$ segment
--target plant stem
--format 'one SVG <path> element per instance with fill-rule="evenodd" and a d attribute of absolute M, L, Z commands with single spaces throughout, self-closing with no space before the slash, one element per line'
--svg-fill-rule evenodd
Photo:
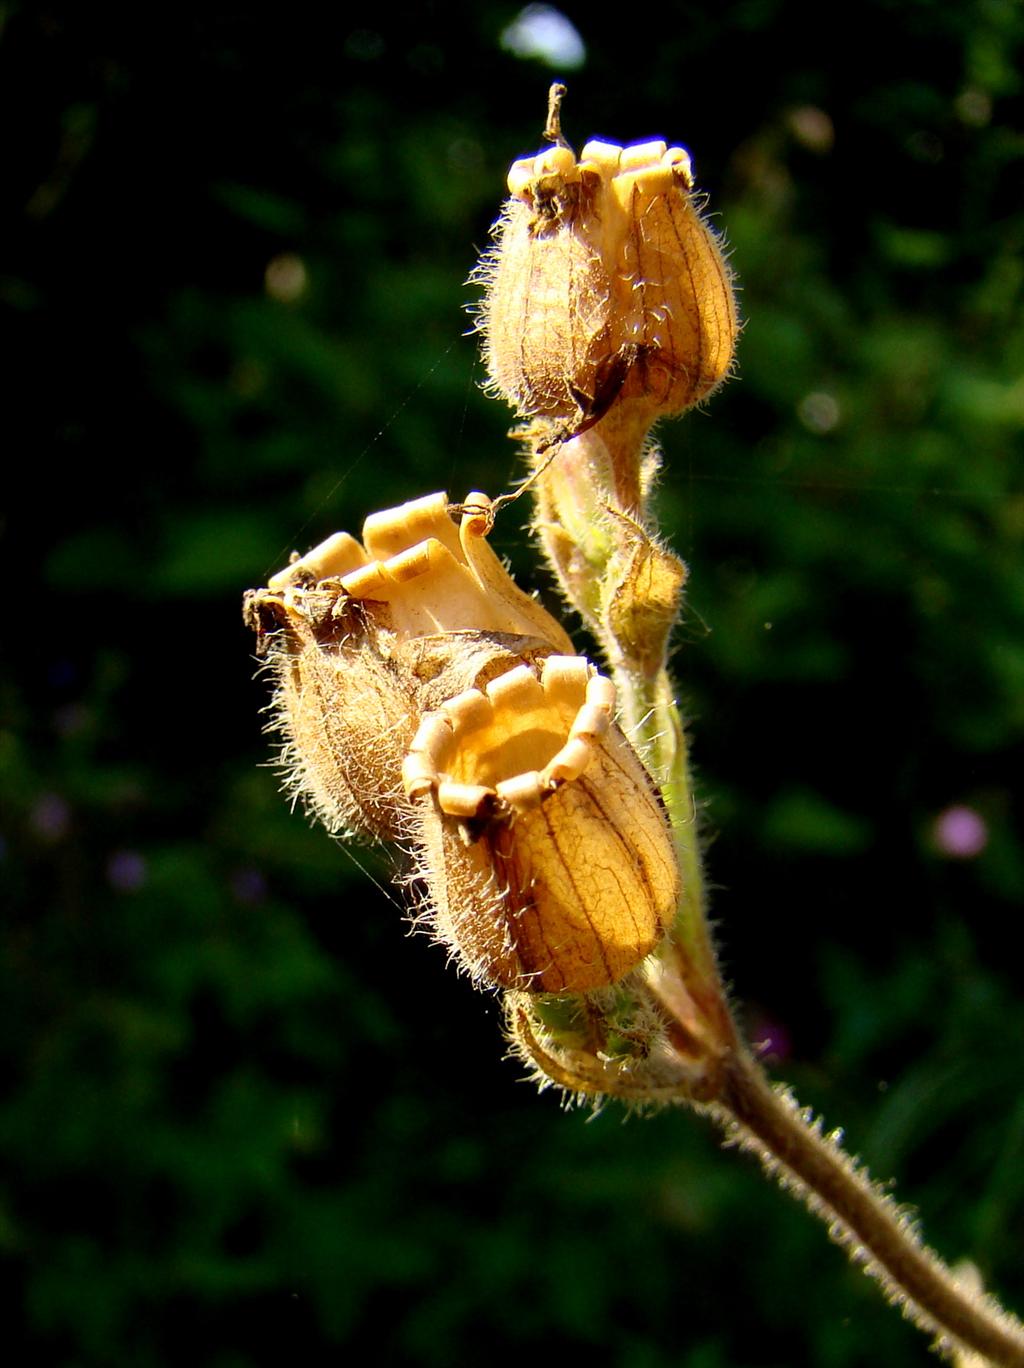
<path fill-rule="evenodd" d="M 708 1070 L 709 1112 L 736 1142 L 755 1153 L 766 1168 L 828 1225 L 830 1233 L 919 1328 L 938 1337 L 939 1347 L 949 1350 L 962 1345 L 1002 1368 L 1024 1368 L 1024 1327 L 993 1299 L 958 1282 L 936 1254 L 922 1243 L 910 1219 L 842 1149 L 837 1137 L 826 1136 L 787 1091 L 773 1088 L 760 1065 L 737 1040 L 715 964 L 706 922 L 700 852 L 695 828 L 685 734 L 664 671 L 653 689 L 645 689 L 632 671 L 630 705 L 650 712 L 644 730 L 673 822 L 684 881 L 673 944 L 663 956 L 666 981 L 654 989 L 670 1017 L 676 1015 L 667 983 L 678 977 L 708 1028 L 705 1039 L 721 1041 L 725 1050 Z"/>
<path fill-rule="evenodd" d="M 653 547 L 638 473 L 641 438 L 625 424 L 609 419 L 573 439 L 538 474 L 538 529 L 545 551 L 565 592 L 598 637 L 617 687 L 623 726 L 643 756 L 661 790 L 673 827 L 682 888 L 676 921 L 648 975 L 648 988 L 660 1006 L 672 1049 L 691 1073 L 676 1095 L 707 1110 L 733 1141 L 757 1154 L 764 1167 L 828 1225 L 831 1234 L 920 1329 L 937 1337 L 937 1347 L 947 1352 L 966 1347 L 1001 1368 L 1024 1368 L 1024 1327 L 989 1297 L 960 1282 L 920 1239 L 909 1217 L 783 1089 L 775 1089 L 738 1037 L 715 959 L 707 922 L 699 840 L 684 729 L 666 667 L 668 617 L 653 657 L 651 636 L 621 628 L 612 607 L 627 593 L 637 621 L 642 619 L 644 581 L 623 576 L 638 543 Z M 586 1091 L 597 1088 L 575 1067 L 560 1078 L 531 1045 L 526 1052 L 562 1085 Z M 633 470 L 632 485 L 622 474 Z"/>
<path fill-rule="evenodd" d="M 683 948 L 692 972 L 686 976 L 712 981 L 718 978 L 707 920 L 696 803 L 691 788 L 687 738 L 667 670 L 663 667 L 652 679 L 635 670 L 619 670 L 616 677 L 629 715 L 636 719 L 629 733 L 659 785 L 672 827 L 681 880 L 680 900 L 674 934 Z"/>
<path fill-rule="evenodd" d="M 941 1349 L 967 1347 L 1002 1368 L 1024 1368 L 1024 1327 L 989 1297 L 965 1287 L 920 1239 L 908 1216 L 859 1169 L 834 1138 L 824 1135 L 786 1092 L 772 1088 L 759 1065 L 744 1052 L 736 1052 L 722 1065 L 720 1096 L 708 1110 L 736 1142 L 757 1154 L 766 1170 L 803 1199 L 810 1210 L 828 1223 L 831 1234 L 866 1271 L 879 1280 L 887 1296 L 923 1331 L 937 1335 Z"/>
<path fill-rule="evenodd" d="M 765 1167 L 827 1224 L 831 1235 L 921 1330 L 936 1336 L 940 1349 L 968 1348 L 1002 1368 L 1024 1368 L 1024 1327 L 992 1298 L 959 1282 L 933 1251 L 923 1244 L 911 1220 L 842 1149 L 837 1137 L 826 1135 L 785 1089 L 773 1089 L 762 1069 L 738 1040 L 716 965 L 707 924 L 700 852 L 684 728 L 665 667 L 652 678 L 623 652 L 615 672 L 634 735 L 660 785 L 672 822 L 682 878 L 681 901 L 671 944 L 663 951 L 663 981 L 651 983 L 665 1011 L 693 1034 L 692 1009 L 697 1008 L 697 1037 L 724 1047 L 716 1059 L 708 1052 L 708 1111 L 734 1141 L 755 1153 Z M 685 992 L 675 1000 L 669 985 L 676 981 Z M 677 1004 L 686 1002 L 685 1021 Z"/>

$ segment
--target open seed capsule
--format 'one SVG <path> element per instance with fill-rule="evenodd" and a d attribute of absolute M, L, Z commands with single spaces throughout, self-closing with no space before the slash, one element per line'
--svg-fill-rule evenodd
<path fill-rule="evenodd" d="M 654 949 L 673 915 L 678 897 L 678 873 L 665 812 L 647 772 L 612 720 L 614 688 L 581 657 L 547 656 L 538 670 L 522 665 L 494 679 L 484 690 L 467 691 L 421 721 L 403 766 L 405 789 L 422 814 L 416 837 L 437 937 L 453 947 L 473 976 L 486 983 L 546 992 L 581 992 L 617 982 Z"/>
<path fill-rule="evenodd" d="M 276 684 L 272 724 L 284 737 L 281 758 L 287 784 L 334 833 L 397 838 L 409 820 L 401 779 L 402 762 L 424 707 L 475 682 L 481 670 L 500 672 L 520 663 L 522 653 L 572 649 L 565 632 L 536 601 L 519 590 L 485 539 L 491 527 L 490 501 L 482 494 L 469 495 L 457 528 L 444 495 L 435 494 L 371 516 L 364 524 L 362 544 L 347 533 L 337 533 L 274 576 L 265 588 L 246 595 L 245 618 L 256 631 Z"/>
<path fill-rule="evenodd" d="M 367 518 L 361 542 L 338 533 L 246 597 L 246 613 L 277 683 L 275 724 L 283 734 L 287 783 L 332 831 L 399 840 L 412 849 L 427 895 L 428 924 L 479 982 L 537 992 L 579 992 L 617 982 L 653 950 L 676 908 L 678 876 L 665 810 L 643 765 L 614 723 L 615 688 L 572 650 L 566 634 L 538 603 L 519 590 L 485 540 L 492 521 L 490 501 L 478 493 L 467 500 L 457 529 L 440 494 Z"/>

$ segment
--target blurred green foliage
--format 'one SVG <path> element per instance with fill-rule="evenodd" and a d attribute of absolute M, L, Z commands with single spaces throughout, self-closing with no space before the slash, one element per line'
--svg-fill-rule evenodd
<path fill-rule="evenodd" d="M 514 476 L 508 414 L 482 396 L 462 285 L 499 205 L 507 162 L 537 147 L 550 71 L 501 48 L 514 5 L 421 4 L 344 16 L 339 9 L 23 4 L 0 9 L 0 98 L 8 131 L 0 286 L 9 492 L 2 534 L 12 596 L 0 694 L 3 922 L 0 967 L 0 1261 L 9 1363 L 247 1365 L 357 1361 L 442 1365 L 582 1349 L 623 1368 L 926 1363 L 928 1349 L 798 1209 L 682 1111 L 624 1125 L 613 1107 L 590 1123 L 523 1087 L 502 1052 L 497 1004 L 453 977 L 439 950 L 409 939 L 385 857 L 332 845 L 277 795 L 238 598 L 300 548 L 380 507 L 435 489 L 502 491 Z M 674 666 L 693 726 L 723 963 L 754 1037 L 772 1042 L 778 1069 L 922 1215 L 928 1237 L 947 1257 L 973 1257 L 1013 1306 L 1024 1307 L 1024 1019 L 1014 933 L 1024 895 L 1020 779 L 1024 754 L 1024 418 L 1022 9 L 1011 0 L 874 0 L 825 12 L 775 0 L 727 0 L 722 5 L 670 4 L 633 36 L 622 12 L 565 5 L 588 48 L 564 112 L 570 139 L 663 137 L 690 145 L 744 290 L 739 376 L 707 409 L 663 430 L 662 517 L 693 575 Z M 494 537 L 527 584 L 545 589 L 512 511 Z"/>

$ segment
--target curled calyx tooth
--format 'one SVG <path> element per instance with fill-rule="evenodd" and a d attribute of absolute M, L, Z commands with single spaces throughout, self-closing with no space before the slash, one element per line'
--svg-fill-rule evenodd
<path fill-rule="evenodd" d="M 523 416 L 553 419 L 568 432 L 580 430 L 616 404 L 634 408 L 633 420 L 643 428 L 660 415 L 681 412 L 707 396 L 730 372 L 738 326 L 731 274 L 714 233 L 701 214 L 688 152 L 656 140 L 623 147 L 593 139 L 578 156 L 562 141 L 535 156 L 514 162 L 508 175 L 509 198 L 493 230 L 494 242 L 471 277 L 486 290 L 477 317 L 490 384 Z"/>
<path fill-rule="evenodd" d="M 534 665 L 520 665 L 451 699 L 422 719 L 403 764 L 404 789 L 420 818 L 413 829 L 435 934 L 452 948 L 473 977 L 486 984 L 546 993 L 583 992 L 618 982 L 654 949 L 674 914 L 679 891 L 677 867 L 665 811 L 646 770 L 613 721 L 614 686 L 580 656 L 551 655 Z"/>

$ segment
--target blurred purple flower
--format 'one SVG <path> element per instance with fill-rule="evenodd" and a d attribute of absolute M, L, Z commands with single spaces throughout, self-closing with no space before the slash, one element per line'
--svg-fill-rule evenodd
<path fill-rule="evenodd" d="M 935 820 L 932 831 L 933 842 L 940 853 L 953 859 L 971 859 L 977 857 L 987 846 L 989 838 L 988 826 L 980 814 L 971 807 L 964 805 L 952 805 L 940 813 Z"/>
<path fill-rule="evenodd" d="M 107 862 L 107 877 L 110 884 L 116 891 L 123 893 L 135 892 L 145 884 L 147 873 L 147 866 L 144 857 L 136 851 L 128 850 L 120 850 L 112 853 Z"/>
<path fill-rule="evenodd" d="M 789 1031 L 784 1024 L 770 1017 L 760 1014 L 754 1019 L 751 1038 L 760 1057 L 777 1063 L 786 1061 L 791 1055 L 792 1043 Z"/>

